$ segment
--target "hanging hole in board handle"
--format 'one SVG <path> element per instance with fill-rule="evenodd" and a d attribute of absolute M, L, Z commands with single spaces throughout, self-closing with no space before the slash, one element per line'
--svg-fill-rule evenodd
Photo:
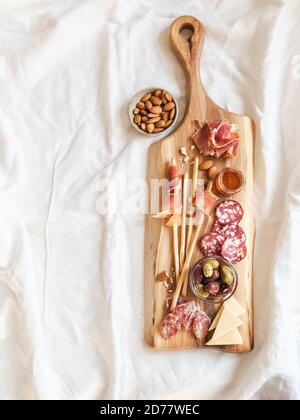
<path fill-rule="evenodd" d="M 179 33 L 182 38 L 185 39 L 189 46 L 190 52 L 192 51 L 193 42 L 192 40 L 194 33 L 194 27 L 188 24 L 184 24 Z"/>
<path fill-rule="evenodd" d="M 199 60 L 203 45 L 204 39 L 204 32 L 203 27 L 199 20 L 192 16 L 181 16 L 174 21 L 171 26 L 170 31 L 170 42 L 173 49 L 177 56 L 184 66 L 187 71 L 190 71 L 191 67 L 195 65 L 198 66 Z"/>

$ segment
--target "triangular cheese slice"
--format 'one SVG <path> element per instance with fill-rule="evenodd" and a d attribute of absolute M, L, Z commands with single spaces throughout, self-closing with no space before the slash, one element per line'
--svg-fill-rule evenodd
<path fill-rule="evenodd" d="M 214 341 L 216 339 L 226 334 L 236 328 L 240 327 L 244 323 L 226 306 L 224 306 L 219 322 L 216 329 L 212 340 Z"/>
<path fill-rule="evenodd" d="M 207 346 L 224 345 L 239 345 L 243 344 L 243 340 L 241 335 L 237 329 L 235 329 L 230 331 L 226 334 L 215 339 L 213 339 L 206 343 Z"/>
<path fill-rule="evenodd" d="M 224 307 L 223 305 L 222 305 L 214 319 L 210 327 L 209 331 L 213 331 L 217 326 L 223 311 Z"/>
<path fill-rule="evenodd" d="M 224 305 L 231 309 L 234 314 L 239 317 L 245 314 L 246 312 L 246 311 L 237 301 L 234 297 L 231 297 L 229 300 L 224 303 Z"/>

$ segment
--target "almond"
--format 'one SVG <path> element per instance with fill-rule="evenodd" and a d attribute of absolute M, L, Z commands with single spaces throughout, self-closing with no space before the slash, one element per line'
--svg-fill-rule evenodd
<path fill-rule="evenodd" d="M 164 92 L 165 97 L 169 103 L 170 102 L 173 100 L 173 99 L 171 95 L 167 92 Z"/>
<path fill-rule="evenodd" d="M 205 160 L 200 164 L 199 169 L 202 170 L 209 170 L 212 166 L 213 168 L 214 162 L 212 160 Z"/>
<path fill-rule="evenodd" d="M 147 114 L 148 114 L 146 110 L 141 110 L 140 113 L 141 114 L 145 116 L 147 116 Z"/>
<path fill-rule="evenodd" d="M 147 100 L 145 104 L 146 108 L 149 110 L 153 107 L 152 102 L 149 100 Z"/>
<path fill-rule="evenodd" d="M 151 95 L 150 93 L 148 94 L 146 94 L 146 95 L 142 97 L 141 102 L 145 102 L 144 103 L 148 101 L 150 99 Z"/>
<path fill-rule="evenodd" d="M 150 100 L 154 106 L 155 105 L 160 106 L 162 104 L 162 100 L 159 98 L 155 96 L 151 96 Z"/>
<path fill-rule="evenodd" d="M 148 124 L 154 124 L 159 122 L 160 121 L 160 117 L 158 116 L 156 116 L 156 117 L 148 119 Z"/>
<path fill-rule="evenodd" d="M 135 115 L 133 120 L 135 124 L 136 123 L 137 124 L 141 122 L 141 116 L 139 115 Z"/>
<path fill-rule="evenodd" d="M 167 112 L 163 112 L 162 115 L 162 119 L 163 121 L 167 121 L 169 118 L 169 113 Z"/>
<path fill-rule="evenodd" d="M 206 186 L 206 190 L 211 191 L 211 190 L 213 186 L 213 181 L 211 180 L 209 180 Z"/>
<path fill-rule="evenodd" d="M 145 122 L 149 119 L 145 116 L 142 117 L 142 122 Z"/>
<path fill-rule="evenodd" d="M 157 114 L 161 114 L 162 110 L 163 109 L 159 106 L 153 106 L 151 109 L 151 113 Z"/>
<path fill-rule="evenodd" d="M 151 112 L 147 114 L 147 117 L 150 118 L 156 118 L 157 116 L 158 115 Z"/>
<path fill-rule="evenodd" d="M 147 124 L 147 129 L 148 133 L 152 133 L 154 130 L 155 129 L 154 124 Z"/>
<path fill-rule="evenodd" d="M 208 172 L 209 177 L 211 180 L 215 179 L 218 173 L 218 168 L 216 166 L 212 166 L 209 170 L 209 174 Z"/>
<path fill-rule="evenodd" d="M 165 124 L 166 124 L 164 120 L 159 120 L 159 121 L 155 123 L 155 127 L 157 128 L 161 128 L 165 126 Z"/>
<path fill-rule="evenodd" d="M 175 116 L 176 109 L 174 108 L 170 111 L 169 115 L 169 119 L 173 120 Z"/>
<path fill-rule="evenodd" d="M 165 96 L 165 94 L 163 91 L 162 96 L 162 100 L 163 104 L 167 104 L 168 101 Z"/>
<path fill-rule="evenodd" d="M 136 106 L 138 109 L 143 110 L 145 108 L 145 104 L 143 102 L 139 102 Z"/>
<path fill-rule="evenodd" d="M 153 94 L 155 97 L 161 98 L 162 94 L 162 91 L 158 89 L 159 90 L 154 91 Z"/>
<path fill-rule="evenodd" d="M 156 133 L 158 133 L 164 131 L 164 128 L 154 128 L 153 132 Z"/>
<path fill-rule="evenodd" d="M 135 115 L 139 114 L 140 110 L 137 108 L 136 107 L 133 111 L 134 116 Z"/>
<path fill-rule="evenodd" d="M 164 111 L 168 111 L 172 110 L 175 106 L 174 102 L 168 102 L 168 103 L 164 105 L 163 109 Z"/>
<path fill-rule="evenodd" d="M 144 123 L 141 124 L 141 129 L 144 130 L 146 129 L 146 124 Z"/>
<path fill-rule="evenodd" d="M 166 120 L 165 128 L 169 127 L 173 122 L 173 120 L 168 120 L 167 122 Z"/>

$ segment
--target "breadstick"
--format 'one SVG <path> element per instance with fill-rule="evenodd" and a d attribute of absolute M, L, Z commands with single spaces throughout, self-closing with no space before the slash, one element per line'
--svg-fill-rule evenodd
<path fill-rule="evenodd" d="M 180 270 L 182 270 L 184 264 L 186 249 L 186 217 L 187 199 L 188 179 L 188 173 L 185 173 L 183 181 L 182 205 L 182 212 L 181 233 L 181 237 L 180 258 Z"/>
<path fill-rule="evenodd" d="M 178 225 L 174 224 L 172 228 L 173 232 L 173 245 L 174 263 L 175 267 L 176 283 L 178 282 L 180 274 L 179 250 L 178 231 Z M 175 158 L 171 158 L 171 166 L 169 167 L 168 174 L 168 178 L 170 182 L 174 181 L 178 176 L 179 175 Z M 174 207 L 170 210 L 174 212 Z"/>
<path fill-rule="evenodd" d="M 173 244 L 174 262 L 175 266 L 176 284 L 178 282 L 180 274 L 179 253 L 178 248 L 179 250 L 178 233 L 178 225 L 174 225 L 173 228 Z"/>
<path fill-rule="evenodd" d="M 193 171 L 192 194 L 192 202 L 191 204 L 193 209 L 194 205 L 194 202 L 196 197 L 197 183 L 198 177 L 199 159 L 197 156 L 194 160 Z M 190 242 L 191 242 L 193 228 L 192 217 L 190 217 L 188 228 L 187 239 L 186 249 L 188 250 L 190 246 Z"/>
<path fill-rule="evenodd" d="M 185 279 L 186 279 L 189 273 L 189 270 L 190 264 L 196 244 L 201 230 L 202 224 L 203 223 L 199 223 L 195 232 L 190 248 L 188 252 L 187 257 L 180 276 L 177 284 L 172 303 L 171 307 L 171 311 L 172 310 L 176 307 L 179 296 Z"/>

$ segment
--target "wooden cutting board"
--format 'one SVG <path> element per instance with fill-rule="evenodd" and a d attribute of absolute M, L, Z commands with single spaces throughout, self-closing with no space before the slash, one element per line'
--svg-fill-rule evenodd
<path fill-rule="evenodd" d="M 239 303 L 246 309 L 247 313 L 242 317 L 243 325 L 240 330 L 243 340 L 243 345 L 238 345 L 218 347 L 224 351 L 234 353 L 243 353 L 251 351 L 254 345 L 252 287 L 252 267 L 254 238 L 255 234 L 253 216 L 252 200 L 253 180 L 254 124 L 248 117 L 235 114 L 222 109 L 209 98 L 200 80 L 200 60 L 204 39 L 204 31 L 202 25 L 196 18 L 189 16 L 182 16 L 174 21 L 170 29 L 170 43 L 173 50 L 184 69 L 187 80 L 187 103 L 185 115 L 179 127 L 168 137 L 150 146 L 148 158 L 148 171 L 147 180 L 149 187 L 152 179 L 166 178 L 166 167 L 174 156 L 179 163 L 179 149 L 184 145 L 190 152 L 190 147 L 193 143 L 191 137 L 195 130 L 195 121 L 202 123 L 209 120 L 220 120 L 227 119 L 238 126 L 238 132 L 240 136 L 240 142 L 237 156 L 231 159 L 216 159 L 216 166 L 221 169 L 228 165 L 242 171 L 246 178 L 246 184 L 243 190 L 232 198 L 243 204 L 244 216 L 241 224 L 247 235 L 248 256 L 236 266 L 239 282 L 235 296 Z M 167 311 L 165 301 L 168 293 L 164 285 L 160 282 L 155 281 L 158 274 L 174 265 L 173 258 L 170 228 L 166 227 L 162 219 L 155 219 L 150 213 L 146 217 L 145 240 L 145 339 L 147 344 L 157 349 L 172 350 L 205 346 L 205 340 L 196 340 L 193 333 L 181 330 L 173 339 L 165 340 L 160 334 L 159 327 Z M 203 304 L 199 299 L 200 305 L 212 319 L 218 311 L 219 306 Z M 212 223 L 213 216 L 204 220 L 200 237 L 207 233 Z M 196 248 L 193 258 L 192 264 L 202 257 L 201 252 Z M 186 39 L 182 34 L 183 29 L 189 29 L 193 34 L 190 39 Z M 188 170 L 192 179 L 192 167 L 189 161 L 182 170 L 182 174 Z M 203 159 L 197 148 L 188 154 L 200 157 L 200 163 Z M 189 291 L 188 297 L 197 300 Z M 151 196 L 149 196 L 149 209 L 151 201 Z"/>

